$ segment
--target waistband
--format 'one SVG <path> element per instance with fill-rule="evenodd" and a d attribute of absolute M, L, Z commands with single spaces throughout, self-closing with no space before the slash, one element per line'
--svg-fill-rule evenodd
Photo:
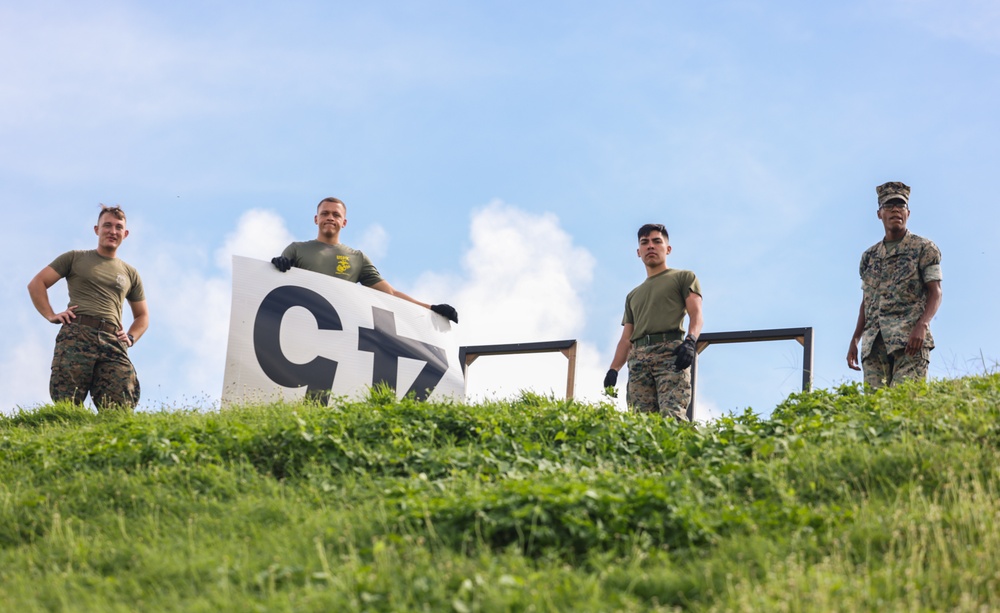
<path fill-rule="evenodd" d="M 659 333 L 646 335 L 633 340 L 632 341 L 633 346 L 640 347 L 665 342 L 681 340 L 684 338 L 684 332 L 680 331 L 673 331 L 669 332 Z"/>
<path fill-rule="evenodd" d="M 76 315 L 72 323 L 89 326 L 116 335 L 120 328 L 113 322 L 100 318 L 84 315 Z"/>

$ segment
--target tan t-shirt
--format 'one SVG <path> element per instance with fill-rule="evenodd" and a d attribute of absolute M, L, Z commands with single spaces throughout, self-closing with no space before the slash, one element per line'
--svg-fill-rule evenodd
<path fill-rule="evenodd" d="M 69 306 L 77 305 L 76 314 L 101 318 L 115 323 L 118 327 L 122 328 L 122 310 L 125 299 L 131 302 L 145 301 L 145 297 L 141 279 L 137 271 L 130 265 L 118 258 L 108 258 L 98 254 L 96 250 L 76 250 L 67 252 L 57 257 L 50 265 L 60 276 L 66 278 L 69 295 Z"/>
<path fill-rule="evenodd" d="M 336 277 L 351 282 L 358 282 L 369 288 L 383 280 L 380 274 L 369 258 L 362 252 L 342 244 L 333 245 L 316 240 L 301 242 L 293 242 L 282 252 L 282 256 L 290 259 L 295 267 Z"/>
<path fill-rule="evenodd" d="M 647 335 L 676 331 L 684 333 L 683 322 L 686 311 L 686 299 L 691 292 L 701 295 L 700 283 L 693 272 L 679 269 L 668 269 L 663 272 L 648 278 L 628 294 L 622 324 L 633 324 L 634 328 L 630 341 Z"/>

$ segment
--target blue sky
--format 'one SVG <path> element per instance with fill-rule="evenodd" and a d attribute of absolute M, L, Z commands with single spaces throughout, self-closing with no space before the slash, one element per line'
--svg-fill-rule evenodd
<path fill-rule="evenodd" d="M 1000 357 L 998 215 L 994 196 L 1000 146 L 1000 7 L 993 0 L 851 0 L 836 3 L 762 2 L 307 2 L 47 2 L 0 6 L 0 195 L 12 230 L 2 290 L 0 412 L 45 403 L 55 328 L 34 311 L 24 286 L 62 251 L 97 246 L 92 230 L 100 201 L 125 207 L 131 233 L 118 255 L 137 267 L 147 287 L 152 327 L 132 353 L 143 384 L 143 409 L 218 404 L 228 328 L 231 254 L 270 258 L 291 240 L 315 238 L 315 202 L 333 194 L 350 206 L 343 242 L 366 250 L 392 284 L 426 302 L 448 302 L 459 308 L 462 345 L 578 338 L 577 395 L 595 400 L 618 337 L 624 295 L 645 277 L 635 251 L 635 229 L 644 222 L 663 222 L 672 234 L 671 266 L 696 271 L 704 289 L 705 332 L 808 326 L 816 328 L 815 384 L 822 388 L 860 379 L 844 359 L 861 297 L 858 264 L 861 252 L 881 238 L 874 187 L 892 179 L 912 185 L 910 230 L 934 240 L 943 252 L 944 302 L 933 324 L 932 377 L 953 377 L 995 368 Z M 699 418 L 746 408 L 766 414 L 800 383 L 801 347 L 790 342 L 712 347 L 700 356 Z M 522 387 L 563 392 L 565 358 L 554 356 L 478 360 L 470 370 L 469 388 L 477 397 L 512 394 Z M 66 303 L 62 282 L 50 292 L 54 305 Z"/>

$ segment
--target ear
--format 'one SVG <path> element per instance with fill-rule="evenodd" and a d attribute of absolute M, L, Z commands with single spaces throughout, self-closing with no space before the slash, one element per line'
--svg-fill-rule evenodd
<path fill-rule="evenodd" d="M 672 250 L 672 247 L 669 243 L 666 247 L 666 254 L 668 255 L 670 254 Z"/>
<path fill-rule="evenodd" d="M 319 225 L 318 214 L 316 215 L 314 215 L 314 225 Z"/>
<path fill-rule="evenodd" d="M 129 236 L 129 230 L 127 229 L 123 231 L 122 239 L 123 240 Z"/>
<path fill-rule="evenodd" d="M 94 233 L 99 236 L 99 227 L 100 226 L 96 225 L 94 227 Z"/>

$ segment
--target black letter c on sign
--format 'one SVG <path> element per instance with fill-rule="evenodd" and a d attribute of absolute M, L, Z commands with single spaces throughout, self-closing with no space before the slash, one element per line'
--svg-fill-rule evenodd
<path fill-rule="evenodd" d="M 342 322 L 335 308 L 319 294 L 309 289 L 293 286 L 283 286 L 273 290 L 265 297 L 258 310 L 254 324 L 253 341 L 257 360 L 266 376 L 282 387 L 298 387 L 307 386 L 307 397 L 324 405 L 328 403 L 338 363 L 320 356 L 305 364 L 296 364 L 288 360 L 280 350 L 280 327 L 284 314 L 292 307 L 299 306 L 308 310 L 315 317 L 319 330 L 343 330 Z"/>

